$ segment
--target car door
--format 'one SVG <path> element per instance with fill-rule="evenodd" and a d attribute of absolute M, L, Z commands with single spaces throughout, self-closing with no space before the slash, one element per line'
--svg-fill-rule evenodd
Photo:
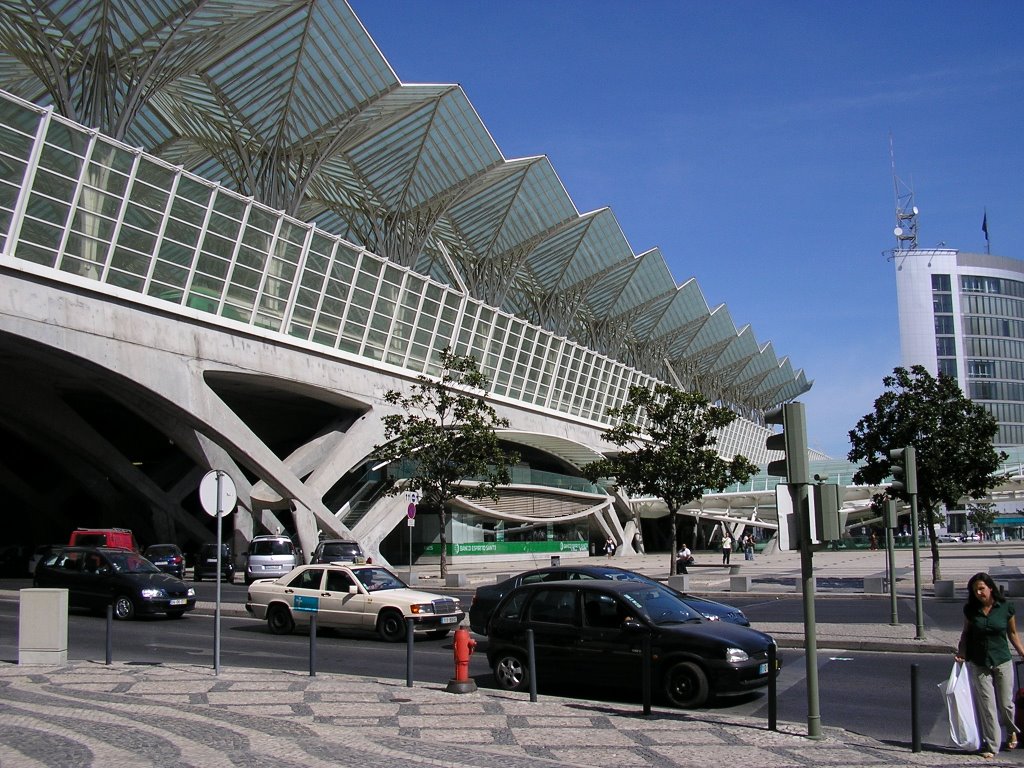
<path fill-rule="evenodd" d="M 318 623 L 320 619 L 320 606 L 324 568 L 306 568 L 294 576 L 284 589 L 284 593 L 288 603 L 291 607 L 293 616 L 297 624 L 308 624 L 310 615 L 314 613 L 318 613 Z"/>
<path fill-rule="evenodd" d="M 359 594 L 357 582 L 347 570 L 328 569 L 320 603 L 321 617 L 331 626 L 341 629 L 359 629 L 364 627 L 365 599 Z M 356 593 L 350 593 L 350 587 L 356 587 Z"/>
<path fill-rule="evenodd" d="M 592 678 L 604 685 L 619 687 L 634 687 L 640 684 L 642 668 L 643 642 L 644 634 L 634 629 L 627 629 L 623 626 L 628 619 L 639 619 L 635 612 L 616 595 L 583 588 L 580 597 L 582 608 L 582 623 L 579 634 L 578 652 L 582 664 L 596 673 Z"/>
<path fill-rule="evenodd" d="M 579 614 L 576 589 L 567 585 L 536 590 L 527 610 L 524 626 L 533 630 L 538 680 L 550 677 L 577 679 L 580 672 L 580 662 L 577 651 L 579 624 Z"/>

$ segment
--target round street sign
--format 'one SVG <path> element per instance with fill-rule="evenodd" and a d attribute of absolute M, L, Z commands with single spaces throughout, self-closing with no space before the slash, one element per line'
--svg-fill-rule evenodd
<path fill-rule="evenodd" d="M 205 511 L 211 516 L 216 517 L 219 509 L 222 517 L 234 511 L 237 503 L 237 493 L 234 483 L 228 474 L 220 470 L 210 470 L 203 478 L 199 487 L 199 494 L 201 503 Z M 218 475 L 220 475 L 220 499 L 217 498 Z"/>
<path fill-rule="evenodd" d="M 409 503 L 407 510 L 407 516 L 411 519 L 415 518 L 416 512 L 416 503 Z"/>

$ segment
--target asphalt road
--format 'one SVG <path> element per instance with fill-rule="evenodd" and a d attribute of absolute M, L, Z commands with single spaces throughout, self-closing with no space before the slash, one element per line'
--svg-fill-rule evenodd
<path fill-rule="evenodd" d="M 838 726 L 885 741 L 909 742 L 911 735 L 911 664 L 918 664 L 919 720 L 924 740 L 944 744 L 945 712 L 936 685 L 947 677 L 953 659 L 943 655 L 829 651 L 817 653 L 821 724 Z M 137 664 L 208 663 L 213 667 L 213 617 L 191 614 L 177 621 L 159 617 L 112 623 L 113 659 Z M 221 625 L 220 665 L 309 671 L 310 641 L 308 633 L 277 637 L 268 633 L 265 623 L 253 619 L 224 616 Z M 316 640 L 316 670 L 406 680 L 407 646 L 385 643 L 370 635 L 341 635 L 321 630 Z M 778 681 L 778 719 L 785 722 L 807 723 L 808 708 L 803 651 L 784 650 L 784 667 Z M 451 639 L 436 640 L 418 636 L 413 651 L 413 678 L 416 683 L 444 684 L 455 675 Z M 104 618 L 73 610 L 69 618 L 69 658 L 105 660 L 107 622 Z M 819 621 L 879 622 L 890 619 L 887 601 L 833 598 L 816 601 Z M 744 598 L 733 601 L 745 609 L 755 626 L 760 621 L 800 620 L 803 602 L 796 596 L 779 598 Z M 17 601 L 0 599 L 0 661 L 12 663 L 17 659 Z M 768 719 L 768 701 L 765 691 L 714 701 L 705 711 L 724 711 Z M 557 692 L 599 700 L 630 702 L 643 706 L 638 692 L 599 690 L 583 682 L 576 689 Z M 470 664 L 470 674 L 482 688 L 493 685 L 484 654 L 486 638 L 481 638 Z M 959 623 L 959 603 L 926 602 L 929 620 Z M 900 619 L 913 623 L 912 601 L 900 601 Z M 244 599 L 243 585 L 225 586 L 224 593 L 233 602 L 236 591 Z M 541 695 L 556 693 L 541 687 Z"/>

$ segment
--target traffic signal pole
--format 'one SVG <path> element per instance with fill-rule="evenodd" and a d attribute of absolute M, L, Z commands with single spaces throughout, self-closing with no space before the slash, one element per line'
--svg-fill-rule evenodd
<path fill-rule="evenodd" d="M 769 462 L 767 474 L 786 477 L 794 512 L 797 516 L 800 541 L 801 576 L 803 600 L 805 647 L 805 670 L 808 710 L 808 738 L 822 739 L 819 700 L 815 605 L 815 585 L 813 571 L 811 512 L 809 501 L 809 488 L 810 482 L 804 404 L 797 402 L 782 405 L 765 413 L 765 424 L 782 424 L 783 432 L 770 435 L 765 444 L 769 451 L 784 450 L 785 460 Z"/>
<path fill-rule="evenodd" d="M 910 498 L 914 581 L 915 589 L 916 640 L 924 640 L 924 625 L 920 563 L 920 536 L 917 494 L 916 449 L 913 445 L 889 450 L 889 455 L 893 480 L 889 486 L 894 490 L 903 492 Z"/>

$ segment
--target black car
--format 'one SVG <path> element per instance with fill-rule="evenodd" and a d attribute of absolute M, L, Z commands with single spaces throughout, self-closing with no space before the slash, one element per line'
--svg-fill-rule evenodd
<path fill-rule="evenodd" d="M 365 555 L 359 543 L 355 541 L 340 539 L 324 539 L 319 542 L 311 557 L 310 563 L 315 564 L 337 562 L 361 563 L 366 561 Z"/>
<path fill-rule="evenodd" d="M 217 545 L 212 543 L 202 545 L 200 550 L 196 557 L 193 573 L 193 581 L 201 581 L 205 578 L 214 578 L 217 573 Z M 228 544 L 222 544 L 221 551 L 221 578 L 230 583 L 234 581 L 235 567 L 231 549 Z"/>
<path fill-rule="evenodd" d="M 469 613 L 471 631 L 480 634 L 485 634 L 488 619 L 501 598 L 522 584 L 562 580 L 591 580 L 595 579 L 616 581 L 623 580 L 659 585 L 658 581 L 637 572 L 611 566 L 579 565 L 567 565 L 537 569 L 521 573 L 494 585 L 479 586 L 474 594 Z M 681 598 L 699 613 L 711 621 L 724 621 L 748 627 L 751 623 L 738 607 L 678 592 Z"/>
<path fill-rule="evenodd" d="M 487 657 L 498 686 L 507 690 L 524 690 L 529 684 L 526 630 L 533 630 L 537 684 L 586 682 L 635 692 L 641 678 L 644 639 L 650 638 L 652 689 L 672 705 L 680 707 L 701 707 L 711 696 L 747 692 L 769 684 L 769 650 L 776 646 L 772 637 L 759 631 L 730 623 L 707 621 L 674 591 L 660 584 L 593 579 L 529 584 L 516 588 L 499 603 L 487 625 Z"/>
<path fill-rule="evenodd" d="M 176 544 L 156 544 L 148 547 L 143 551 L 143 556 L 152 563 L 161 571 L 181 579 L 184 577 L 185 564 L 183 552 Z"/>
<path fill-rule="evenodd" d="M 55 551 L 36 566 L 33 582 L 34 586 L 48 588 L 66 588 L 69 593 L 69 605 L 99 611 L 112 604 L 114 618 L 129 619 L 140 614 L 165 613 L 174 619 L 195 608 L 195 591 L 178 578 L 162 572 L 140 554 L 124 549 L 89 547 L 67 547 Z"/>

